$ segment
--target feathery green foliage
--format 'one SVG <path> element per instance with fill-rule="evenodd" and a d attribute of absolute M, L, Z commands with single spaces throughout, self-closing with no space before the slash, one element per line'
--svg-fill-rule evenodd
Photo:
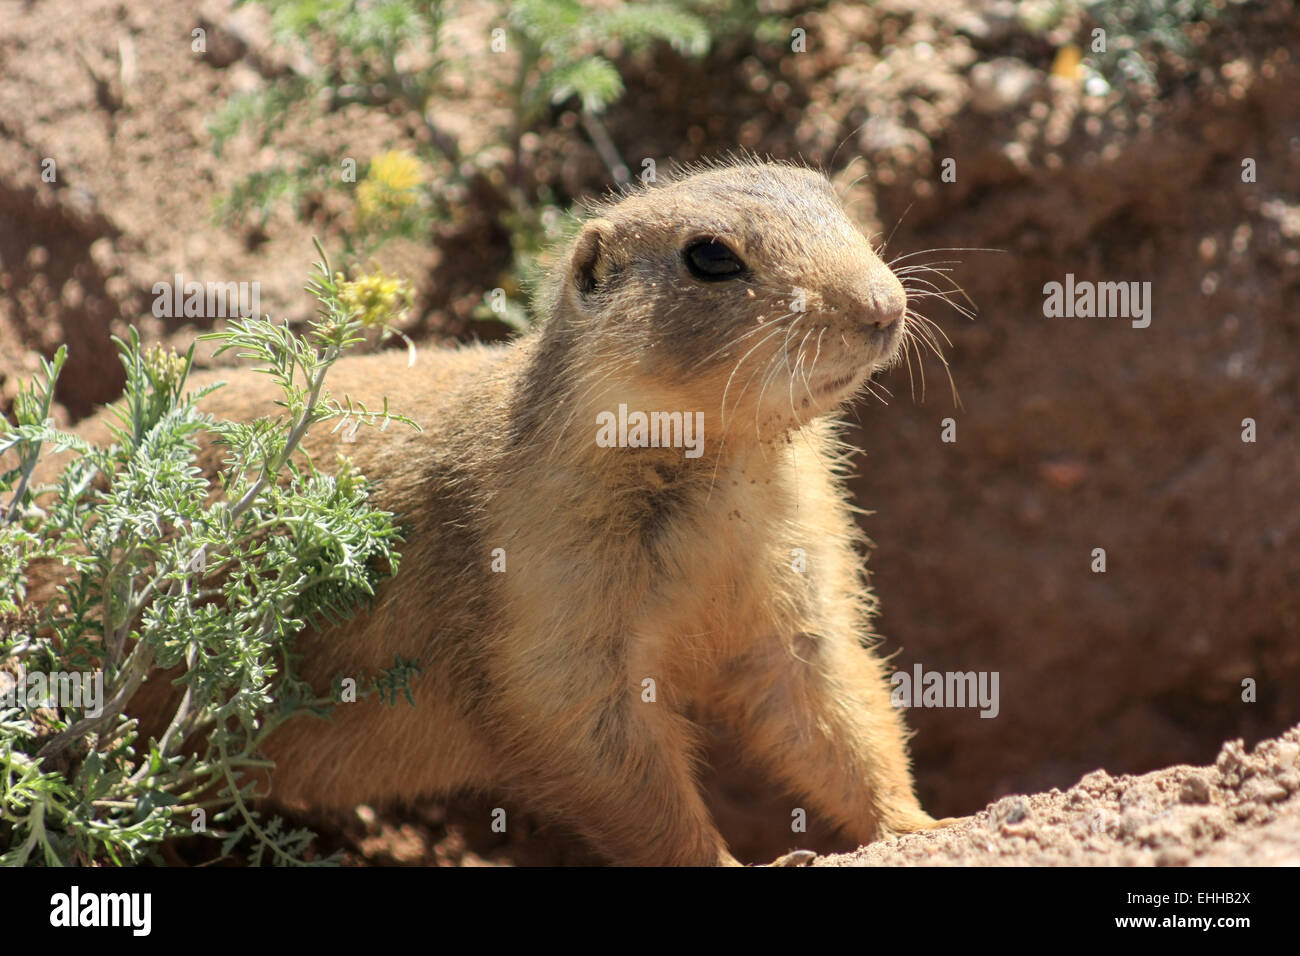
<path fill-rule="evenodd" d="M 267 735 L 291 717 L 327 716 L 339 702 L 338 691 L 322 697 L 293 674 L 292 638 L 307 625 L 343 620 L 373 597 L 377 583 L 397 570 L 399 533 L 392 516 L 369 503 L 367 482 L 348 464 L 328 475 L 296 453 L 307 430 L 329 423 L 415 424 L 400 415 L 334 399 L 323 389 L 328 370 L 379 319 L 347 301 L 348 283 L 331 271 L 323 253 L 310 289 L 319 302 L 318 316 L 304 335 L 261 319 L 239 320 L 211 338 L 255 362 L 280 386 L 283 415 L 247 423 L 217 420 L 197 408 L 210 389 L 187 390 L 193 356 L 143 349 L 135 331 L 117 345 L 126 373 L 125 397 L 114 407 L 113 444 L 102 449 L 52 426 L 49 403 L 66 354 L 62 348 L 15 402 L 16 423 L 5 425 L 0 448 L 18 463 L 0 478 L 0 720 L 0 865 L 126 863 L 147 860 L 162 840 L 196 832 L 219 840 L 222 856 L 241 850 L 252 864 L 322 862 L 309 851 L 310 833 L 263 820 L 253 806 L 255 772 L 270 765 L 259 750 Z M 161 739 L 141 739 L 130 703 L 143 681 L 180 666 L 184 696 Z M 32 695 L 23 675 L 66 675 L 72 672 L 100 674 L 102 698 Z M 380 676 L 350 675 L 366 694 L 378 689 L 390 703 L 409 694 L 417 664 L 399 660 Z M 63 583 L 45 606 L 29 604 L 28 573 L 36 561 L 62 567 Z M 48 487 L 31 484 L 38 458 L 51 449 L 76 453 Z M 226 448 L 221 473 L 212 479 L 198 467 L 199 439 L 205 434 Z"/>

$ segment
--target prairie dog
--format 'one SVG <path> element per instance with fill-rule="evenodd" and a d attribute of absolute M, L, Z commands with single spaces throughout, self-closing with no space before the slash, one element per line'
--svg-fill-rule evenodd
<path fill-rule="evenodd" d="M 415 709 L 368 700 L 338 706 L 333 722 L 294 720 L 269 738 L 273 800 L 322 808 L 378 803 L 465 788 L 505 788 L 530 808 L 567 820 L 614 862 L 629 864 L 734 864 L 698 792 L 693 771 L 701 715 L 729 726 L 737 743 L 800 801 L 862 843 L 936 825 L 915 799 L 900 714 L 891 706 L 883 664 L 868 648 L 873 600 L 861 571 L 860 538 L 840 477 L 848 450 L 837 439 L 836 411 L 900 352 L 907 302 L 903 287 L 847 216 L 826 177 L 804 168 L 746 160 L 692 172 L 595 207 L 539 292 L 540 326 L 510 344 L 421 351 L 412 368 L 404 352 L 345 358 L 326 376 L 327 389 L 413 416 L 424 429 L 360 429 L 350 444 L 321 428 L 306 444 L 319 464 L 343 450 L 376 485 L 375 503 L 398 514 L 406 529 L 400 572 L 381 587 L 373 609 L 336 628 L 299 635 L 300 671 L 323 694 L 335 676 L 373 675 L 399 655 L 419 661 Z M 275 385 L 264 375 L 242 370 L 196 377 L 229 382 L 203 401 L 202 409 L 237 420 L 277 414 Z M 147 721 L 173 689 L 155 678 L 129 710 Z M 657 425 L 651 444 L 639 414 Z"/>

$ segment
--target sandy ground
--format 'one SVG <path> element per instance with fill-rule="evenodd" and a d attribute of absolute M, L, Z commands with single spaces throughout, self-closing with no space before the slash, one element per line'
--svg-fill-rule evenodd
<path fill-rule="evenodd" d="M 1277 738 L 1263 741 L 1248 751 L 1239 739 L 1224 744 L 1214 764 L 1201 767 L 1181 765 L 1146 774 L 1112 777 L 1101 769 L 1088 774 L 1068 790 L 1006 797 L 950 828 L 874 844 L 850 853 L 818 857 L 813 866 L 1300 866 L 1300 729 L 1297 725 Z"/>

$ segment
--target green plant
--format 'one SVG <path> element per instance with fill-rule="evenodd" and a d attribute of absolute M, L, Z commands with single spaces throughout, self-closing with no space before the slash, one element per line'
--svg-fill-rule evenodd
<path fill-rule="evenodd" d="M 1106 52 L 1090 54 L 1099 73 L 1115 87 L 1125 82 L 1151 88 L 1157 87 L 1157 64 L 1152 55 L 1154 51 L 1168 51 L 1181 56 L 1191 55 L 1193 45 L 1186 32 L 1192 22 L 1215 19 L 1222 14 L 1221 5 L 1214 0 L 1083 0 L 1083 9 L 1091 20 L 1106 31 L 1107 47 Z"/>
<path fill-rule="evenodd" d="M 67 352 L 43 364 L 42 380 L 22 387 L 0 445 L 17 463 L 0 478 L 0 668 L 8 673 L 9 696 L 0 696 L 0 864 L 140 862 L 166 838 L 198 832 L 219 839 L 223 857 L 241 846 L 251 863 L 322 862 L 309 851 L 310 832 L 263 819 L 253 807 L 255 773 L 270 765 L 259 750 L 267 735 L 288 720 L 328 715 L 338 702 L 338 687 L 323 697 L 294 676 L 293 637 L 306 626 L 342 620 L 371 598 L 379 581 L 397 570 L 399 533 L 393 516 L 369 503 L 367 481 L 345 462 L 329 475 L 300 453 L 304 434 L 325 424 L 413 422 L 399 415 L 330 397 L 324 386 L 329 368 L 400 303 L 400 288 L 364 277 L 350 283 L 331 271 L 323 253 L 310 289 L 320 306 L 305 335 L 265 320 L 239 320 L 210 338 L 252 360 L 280 386 L 283 415 L 249 422 L 222 421 L 200 411 L 197 403 L 217 386 L 186 390 L 193 356 L 143 349 L 136 333 L 116 342 L 126 371 L 125 395 L 114 408 L 113 445 L 101 448 L 53 427 L 49 417 L 52 395 Z M 185 693 L 160 739 L 140 739 L 131 700 L 147 676 L 157 680 L 176 667 Z M 71 673 L 100 674 L 102 696 L 71 701 L 14 694 L 17 677 Z M 378 692 L 394 703 L 419 667 L 401 659 L 378 677 L 357 676 L 361 693 Z M 70 449 L 74 458 L 50 485 L 33 484 L 42 453 Z M 202 435 L 226 449 L 219 475 L 206 475 L 197 463 Z M 46 579 L 57 566 L 58 590 L 36 605 L 28 588 L 38 565 Z"/>
<path fill-rule="evenodd" d="M 314 68 L 272 81 L 261 90 L 236 96 L 209 121 L 214 147 L 219 153 L 239 130 L 249 130 L 265 145 L 275 142 L 292 113 L 374 108 L 407 118 L 420 133 L 399 149 L 370 158 L 349 178 L 338 157 L 316 150 L 292 152 L 276 166 L 240 180 L 220 207 L 231 218 L 259 209 L 264 219 L 275 203 L 324 189 L 352 190 L 352 215 L 339 225 L 347 257 L 366 257 L 395 236 L 418 236 L 453 217 L 473 183 L 513 237 L 516 264 L 501 285 L 516 288 L 542 246 L 556 200 L 544 188 L 527 189 L 523 165 L 523 138 L 553 106 L 574 102 L 584 130 L 617 182 L 626 182 L 629 173 L 600 117 L 625 89 L 612 54 L 664 41 L 689 56 L 702 55 L 711 43 L 706 21 L 688 0 L 612 5 L 581 0 L 503 0 L 476 50 L 470 82 L 498 84 L 510 107 L 508 120 L 487 141 L 506 145 L 505 169 L 485 171 L 486 157 L 465 155 L 459 142 L 435 121 L 430 106 L 449 97 L 448 73 L 465 67 L 465 57 L 445 40 L 444 24 L 457 4 L 442 0 L 254 0 L 270 12 L 276 40 L 309 58 Z"/>
<path fill-rule="evenodd" d="M 1192 55 L 1194 47 L 1188 28 L 1195 23 L 1218 19 L 1225 14 L 1225 0 L 1032 0 L 1019 5 L 1017 12 L 1021 25 L 1036 35 L 1063 27 L 1070 31 L 1081 30 L 1081 44 L 1089 71 L 1094 78 L 1105 81 L 1104 85 L 1127 92 L 1140 87 L 1152 92 L 1158 88 L 1159 55 L 1167 52 L 1184 58 Z M 1095 50 L 1093 32 L 1097 28 L 1104 30 L 1105 50 Z"/>
<path fill-rule="evenodd" d="M 398 112 L 414 118 L 425 129 L 427 144 L 419 150 L 425 160 L 443 157 L 454 165 L 461 159 L 456 141 L 431 120 L 428 101 L 441 89 L 441 78 L 451 61 L 441 36 L 449 4 L 441 0 L 257 0 L 270 14 L 274 39 L 310 61 L 312 69 L 282 76 L 253 91 L 235 95 L 208 122 L 215 152 L 221 156 L 231 138 L 243 128 L 252 131 L 263 145 L 274 143 L 291 115 L 304 109 L 334 113 L 351 106 Z M 287 160 L 241 179 L 217 208 L 223 218 L 234 219 L 256 210 L 264 221 L 276 203 L 287 198 L 298 206 L 305 195 L 324 190 L 354 190 L 359 182 L 383 183 L 386 171 L 357 168 L 356 158 L 335 156 L 317 148 L 289 153 Z M 435 179 L 423 176 L 423 189 L 407 191 L 410 201 L 400 217 L 368 217 L 361 215 L 341 234 L 347 257 L 363 257 L 393 236 L 413 233 L 446 214 L 447 206 Z"/>
<path fill-rule="evenodd" d="M 598 117 L 624 93 L 623 81 L 612 61 L 603 53 L 616 43 L 632 51 L 657 42 L 666 42 L 685 55 L 698 57 L 708 51 L 711 38 L 704 20 L 679 3 L 647 3 L 600 6 L 575 0 L 519 0 L 508 5 L 508 21 L 520 56 L 513 86 L 515 126 L 511 140 L 517 156 L 520 136 L 549 106 L 577 97 L 584 127 L 615 179 L 625 183 L 629 174 Z"/>

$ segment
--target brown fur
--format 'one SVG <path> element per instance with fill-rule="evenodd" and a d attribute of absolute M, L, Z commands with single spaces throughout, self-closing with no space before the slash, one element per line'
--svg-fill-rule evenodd
<path fill-rule="evenodd" d="M 295 720 L 269 738 L 275 800 L 335 808 L 469 788 L 509 788 L 530 806 L 570 821 L 614 861 L 632 864 L 734 864 L 695 787 L 693 715 L 726 721 L 741 746 L 805 803 L 861 842 L 933 826 L 913 795 L 902 720 L 890 703 L 882 662 L 867 649 L 872 601 L 860 568 L 860 536 L 838 476 L 847 451 L 836 438 L 832 413 L 898 352 L 905 300 L 902 287 L 846 216 L 826 178 L 801 168 L 745 161 L 700 171 L 596 209 L 540 294 L 546 322 L 511 344 L 422 351 L 410 369 L 404 352 L 343 359 L 327 377 L 329 391 L 412 415 L 425 431 L 359 429 L 353 445 L 321 429 L 307 443 L 321 464 L 342 449 L 377 483 L 376 501 L 408 525 L 399 574 L 381 588 L 374 609 L 338 629 L 301 635 L 302 672 L 322 692 L 336 675 L 373 675 L 400 653 L 425 667 L 414 683 L 417 708 L 369 700 L 340 706 L 333 721 Z M 595 443 L 596 413 L 631 409 L 705 412 L 705 454 L 690 460 L 680 448 L 602 448 Z M 200 377 L 230 382 L 204 401 L 204 409 L 236 420 L 277 413 L 274 386 L 264 375 L 242 371 Z M 724 239 L 751 269 L 744 279 L 704 284 L 687 273 L 681 249 L 698 237 Z M 130 710 L 164 712 L 171 690 L 155 679 Z M 495 547 L 506 552 L 506 573 L 489 570 Z M 657 683 L 657 702 L 642 702 L 644 678 Z M 794 548 L 806 551 L 807 571 L 792 570 Z M 807 312 L 789 310 L 801 288 Z"/>

